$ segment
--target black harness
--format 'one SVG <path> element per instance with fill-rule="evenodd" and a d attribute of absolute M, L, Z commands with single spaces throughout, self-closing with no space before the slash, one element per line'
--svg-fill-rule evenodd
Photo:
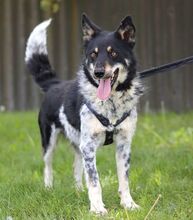
<path fill-rule="evenodd" d="M 104 145 L 108 145 L 113 143 L 113 138 L 114 132 L 117 126 L 123 122 L 130 114 L 131 110 L 123 113 L 123 114 L 121 118 L 117 120 L 115 124 L 110 123 L 109 119 L 103 116 L 103 115 L 98 113 L 93 109 L 89 103 L 85 103 L 88 108 L 95 116 L 100 122 L 101 124 L 107 128 L 106 132 L 106 136 L 105 140 Z"/>

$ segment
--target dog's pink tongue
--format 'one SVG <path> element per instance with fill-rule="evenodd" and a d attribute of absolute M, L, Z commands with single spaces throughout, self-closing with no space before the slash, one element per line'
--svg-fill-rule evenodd
<path fill-rule="evenodd" d="M 111 82 L 110 78 L 106 79 L 100 79 L 99 86 L 97 90 L 97 97 L 102 100 L 105 100 L 109 98 L 111 91 Z"/>

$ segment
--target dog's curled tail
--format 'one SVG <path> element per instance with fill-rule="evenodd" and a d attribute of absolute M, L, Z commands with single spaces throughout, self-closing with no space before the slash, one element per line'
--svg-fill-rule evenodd
<path fill-rule="evenodd" d="M 47 28 L 50 24 L 51 23 L 51 19 L 50 19 L 43 22 L 36 26 L 30 35 L 28 40 L 27 43 L 25 55 L 25 60 L 26 64 L 37 84 L 41 87 L 44 92 L 48 91 L 48 90 L 52 85 L 57 84 L 61 81 L 57 78 L 57 77 L 54 71 L 51 67 L 48 57 L 47 46 Z"/>

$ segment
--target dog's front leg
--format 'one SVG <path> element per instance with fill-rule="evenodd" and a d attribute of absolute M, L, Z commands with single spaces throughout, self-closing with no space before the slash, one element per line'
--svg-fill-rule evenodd
<path fill-rule="evenodd" d="M 86 138 L 86 143 L 85 140 L 81 143 L 80 148 L 82 152 L 83 164 L 85 173 L 86 183 L 88 190 L 88 194 L 90 202 L 90 211 L 95 213 L 98 214 L 103 214 L 107 213 L 107 211 L 104 207 L 104 204 L 102 200 L 102 192 L 98 174 L 96 166 L 96 151 L 97 149 L 96 142 L 97 144 L 96 140 L 91 137 L 92 138 Z"/>
<path fill-rule="evenodd" d="M 130 193 L 128 177 L 130 164 L 130 147 L 132 139 L 135 129 L 136 120 L 137 118 L 133 116 L 134 117 L 126 119 L 124 122 L 116 137 L 116 146 L 117 144 L 116 153 L 116 157 L 117 171 L 119 184 L 119 188 L 118 190 L 121 200 L 120 204 L 125 208 L 133 210 L 139 208 L 139 207 L 133 200 Z"/>
<path fill-rule="evenodd" d="M 130 194 L 129 184 L 128 179 L 129 166 L 130 166 L 129 162 L 130 162 L 130 145 L 125 143 L 117 146 L 116 155 L 117 171 L 119 183 L 119 190 L 118 190 L 121 200 L 120 204 L 125 208 L 132 209 L 130 210 L 135 209 L 140 207 L 133 201 L 133 200 Z"/>
<path fill-rule="evenodd" d="M 102 198 L 102 192 L 98 174 L 96 166 L 96 152 L 98 147 L 104 144 L 105 139 L 105 135 L 104 128 L 95 116 L 91 113 L 89 109 L 84 105 L 82 108 L 80 115 L 81 117 L 81 130 L 80 145 L 80 149 L 82 156 L 83 161 L 83 165 L 85 173 L 86 184 L 88 189 L 88 194 L 90 202 L 90 211 L 99 214 L 104 214 L 108 211 L 104 208 L 104 204 Z"/>

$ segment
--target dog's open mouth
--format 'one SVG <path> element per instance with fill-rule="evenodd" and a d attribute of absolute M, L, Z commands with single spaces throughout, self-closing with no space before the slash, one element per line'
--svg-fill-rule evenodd
<path fill-rule="evenodd" d="M 110 95 L 111 91 L 112 88 L 117 79 L 119 71 L 119 68 L 115 68 L 117 69 L 114 71 L 112 76 L 108 78 L 104 78 L 99 80 L 99 85 L 97 91 L 97 97 L 102 100 L 103 100 L 103 101 L 108 99 Z"/>

